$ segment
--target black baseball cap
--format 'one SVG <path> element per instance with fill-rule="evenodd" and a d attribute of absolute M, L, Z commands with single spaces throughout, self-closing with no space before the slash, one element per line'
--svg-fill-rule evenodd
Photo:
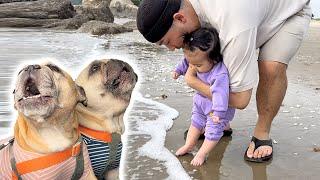
<path fill-rule="evenodd" d="M 136 22 L 137 20 L 137 27 L 140 32 L 145 38 L 147 40 L 150 42 L 154 43 L 158 41 L 167 33 L 171 26 L 173 22 L 173 15 L 179 11 L 181 4 L 181 0 L 143 0 L 140 4 L 138 9 Z"/>

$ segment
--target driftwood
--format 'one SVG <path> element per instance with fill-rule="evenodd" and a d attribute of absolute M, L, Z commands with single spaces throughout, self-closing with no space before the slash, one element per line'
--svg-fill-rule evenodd
<path fill-rule="evenodd" d="M 0 18 L 20 18 L 41 19 L 65 19 L 74 17 L 75 11 L 70 1 L 71 0 L 39 0 L 37 1 L 32 1 L 18 2 L 6 3 L 0 4 Z M 1 0 L 4 1 L 6 0 Z"/>

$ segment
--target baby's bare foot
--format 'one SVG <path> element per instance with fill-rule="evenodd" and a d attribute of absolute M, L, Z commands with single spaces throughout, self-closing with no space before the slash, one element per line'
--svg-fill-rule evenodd
<path fill-rule="evenodd" d="M 191 162 L 191 165 L 196 166 L 200 166 L 204 163 L 206 156 L 207 155 L 203 154 L 197 153 L 196 155 Z"/>
<path fill-rule="evenodd" d="M 185 145 L 181 147 L 176 151 L 175 155 L 176 153 L 176 156 L 180 156 L 185 155 L 185 154 L 190 152 L 191 150 L 192 152 L 192 148 L 194 147 L 192 147 Z"/>

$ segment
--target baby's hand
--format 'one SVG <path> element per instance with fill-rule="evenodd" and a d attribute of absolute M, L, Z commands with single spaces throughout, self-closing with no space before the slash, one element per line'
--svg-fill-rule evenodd
<path fill-rule="evenodd" d="M 210 116 L 212 119 L 214 123 L 220 123 L 220 119 L 217 115 L 216 117 L 211 111 Z"/>
<path fill-rule="evenodd" d="M 178 79 L 180 75 L 179 73 L 178 75 L 178 73 L 174 71 L 172 74 L 172 78 L 174 79 Z"/>

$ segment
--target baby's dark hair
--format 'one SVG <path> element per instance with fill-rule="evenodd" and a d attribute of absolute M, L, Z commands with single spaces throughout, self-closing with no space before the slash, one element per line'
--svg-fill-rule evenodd
<path fill-rule="evenodd" d="M 208 53 L 208 56 L 210 60 L 214 61 L 219 62 L 223 60 L 222 55 L 220 52 L 221 47 L 220 46 L 219 34 L 215 28 L 201 28 L 189 34 L 186 34 L 184 38 L 184 47 L 188 50 L 193 51 L 197 48 Z"/>

